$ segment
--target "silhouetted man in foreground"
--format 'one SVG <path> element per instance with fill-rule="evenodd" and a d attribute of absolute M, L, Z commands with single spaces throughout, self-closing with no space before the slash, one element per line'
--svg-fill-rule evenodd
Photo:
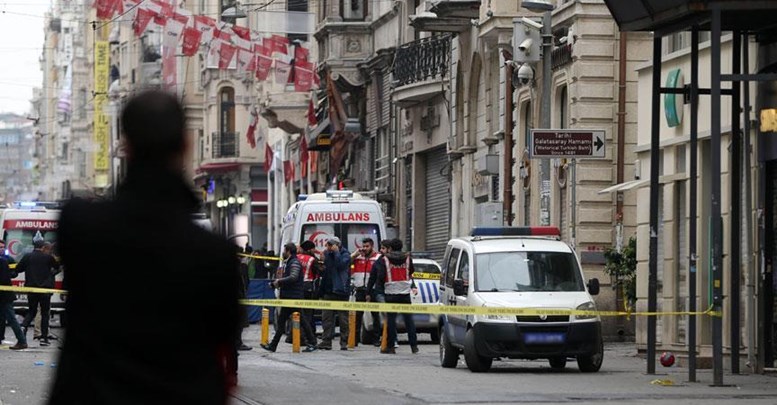
<path fill-rule="evenodd" d="M 64 282 L 69 293 L 67 300 L 68 327 L 50 399 L 50 404 L 225 404 L 229 390 L 236 381 L 235 371 L 227 372 L 225 364 L 234 358 L 234 346 L 240 330 L 238 300 L 238 260 L 231 244 L 192 223 L 191 215 L 198 202 L 183 177 L 184 156 L 187 150 L 184 111 L 173 95 L 154 91 L 139 94 L 128 102 L 122 114 L 121 121 L 128 163 L 127 177 L 112 202 L 71 201 L 61 212 L 59 235 L 62 262 L 67 269 Z"/>

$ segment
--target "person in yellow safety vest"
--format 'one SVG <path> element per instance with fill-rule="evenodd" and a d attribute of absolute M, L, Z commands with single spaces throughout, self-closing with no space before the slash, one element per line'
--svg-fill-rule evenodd
<path fill-rule="evenodd" d="M 361 246 L 358 251 L 351 255 L 352 260 L 351 273 L 351 285 L 353 289 L 352 293 L 356 302 L 366 302 L 368 281 L 372 267 L 380 255 L 374 250 L 374 239 L 367 237 L 361 240 Z M 377 314 L 373 314 L 373 327 L 369 341 L 374 341 L 378 338 L 377 333 L 380 323 Z M 363 312 L 356 312 L 356 329 L 357 335 L 356 344 L 358 347 L 359 334 L 362 330 Z"/>

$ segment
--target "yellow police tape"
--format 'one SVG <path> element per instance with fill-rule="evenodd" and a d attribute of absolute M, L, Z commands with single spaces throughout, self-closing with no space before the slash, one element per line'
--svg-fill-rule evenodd
<path fill-rule="evenodd" d="M 254 255 L 248 254 L 238 253 L 238 256 L 245 257 L 253 258 L 257 259 L 266 260 L 278 261 L 282 261 L 281 257 L 266 256 Z"/>
<path fill-rule="evenodd" d="M 487 315 L 504 316 L 527 315 L 531 316 L 552 315 L 601 316 L 679 316 L 698 315 L 718 317 L 722 316 L 719 311 L 714 311 L 712 306 L 705 311 L 693 312 L 686 311 L 652 312 L 600 311 L 577 310 L 558 308 L 477 307 L 467 306 L 445 306 L 437 304 L 402 304 L 367 302 L 280 299 L 243 299 L 239 303 L 249 306 L 283 307 L 305 309 L 315 309 L 345 311 L 359 311 L 405 313 L 437 315 L 443 314 L 452 315 Z M 67 294 L 65 290 L 43 288 L 0 286 L 0 291 L 9 291 L 27 293 L 44 293 Z"/>

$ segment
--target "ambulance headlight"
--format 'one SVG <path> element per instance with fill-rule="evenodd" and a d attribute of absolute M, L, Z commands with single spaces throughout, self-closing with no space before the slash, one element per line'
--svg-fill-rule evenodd
<path fill-rule="evenodd" d="M 576 310 L 581 311 L 597 311 L 595 303 L 592 301 L 590 301 L 577 306 Z M 598 316 L 595 314 L 576 314 L 575 317 L 577 320 L 592 319 L 596 318 Z"/>

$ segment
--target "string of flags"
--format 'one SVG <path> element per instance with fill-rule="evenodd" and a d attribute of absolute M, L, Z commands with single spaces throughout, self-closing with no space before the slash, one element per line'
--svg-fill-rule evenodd
<path fill-rule="evenodd" d="M 309 60 L 310 50 L 302 43 L 291 44 L 287 36 L 275 34 L 266 34 L 244 27 L 217 20 L 205 15 L 196 15 L 181 7 L 177 7 L 165 0 L 95 0 L 93 6 L 96 10 L 97 18 L 101 20 L 111 20 L 117 16 L 132 21 L 133 31 L 136 36 L 141 36 L 152 24 L 162 29 L 163 35 L 163 52 L 174 52 L 180 42 L 183 56 L 193 56 L 201 49 L 206 52 L 209 66 L 216 66 L 220 69 L 235 69 L 239 72 L 254 72 L 256 79 L 263 81 L 267 80 L 274 68 L 274 82 L 293 85 L 296 92 L 306 92 L 321 85 L 314 63 Z"/>
<path fill-rule="evenodd" d="M 109 21 L 120 16 L 122 20 L 132 21 L 133 33 L 140 38 L 148 29 L 159 29 L 162 33 L 162 75 L 166 85 L 175 85 L 175 54 L 180 43 L 180 53 L 188 57 L 194 56 L 201 50 L 206 56 L 208 66 L 220 69 L 236 69 L 238 73 L 253 72 L 257 80 L 264 81 L 271 79 L 280 84 L 293 85 L 295 92 L 308 92 L 321 86 L 315 63 L 310 60 L 310 51 L 303 42 L 291 44 L 287 36 L 275 34 L 266 34 L 244 27 L 217 20 L 205 15 L 195 15 L 184 8 L 174 6 L 175 0 L 93 0 L 98 20 Z M 286 159 L 282 162 L 269 144 L 265 143 L 264 171 L 269 172 L 281 169 L 286 183 L 295 180 L 295 161 Z M 303 135 L 299 147 L 300 176 L 306 178 L 309 167 L 312 173 L 317 170 L 317 152 L 309 151 L 306 139 Z M 259 118 L 257 107 L 252 105 L 250 111 L 250 119 L 246 137 L 251 148 L 256 149 L 256 134 Z M 313 128 L 318 124 L 312 99 L 307 114 L 308 125 Z"/>

